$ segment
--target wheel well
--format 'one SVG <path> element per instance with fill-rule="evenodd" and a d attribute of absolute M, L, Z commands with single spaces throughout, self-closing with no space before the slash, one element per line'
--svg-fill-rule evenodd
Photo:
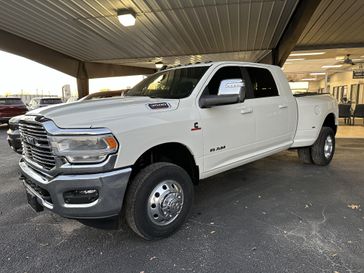
<path fill-rule="evenodd" d="M 153 163 L 160 162 L 169 162 L 177 165 L 183 168 L 190 176 L 194 184 L 197 184 L 199 180 L 199 170 L 196 164 L 193 156 L 189 150 L 185 145 L 178 143 L 166 143 L 154 147 L 150 149 L 144 153 L 138 158 L 133 167 L 133 170 L 131 174 L 131 179 L 143 168 Z"/>
<path fill-rule="evenodd" d="M 325 119 L 323 125 L 323 127 L 328 127 L 332 128 L 336 136 L 337 129 L 337 125 L 335 123 L 335 115 L 332 113 L 330 113 Z"/>

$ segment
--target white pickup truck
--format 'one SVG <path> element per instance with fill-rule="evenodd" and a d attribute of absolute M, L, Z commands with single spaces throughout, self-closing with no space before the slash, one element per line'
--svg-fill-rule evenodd
<path fill-rule="evenodd" d="M 84 101 L 38 109 L 28 113 L 19 123 L 24 154 L 20 160 L 21 178 L 26 189 L 28 201 L 37 212 L 46 208 L 64 217 L 80 219 L 96 219 L 117 216 L 125 220 L 134 231 L 145 239 L 156 239 L 165 237 L 177 230 L 189 215 L 193 199 L 193 185 L 200 180 L 290 148 L 297 148 L 299 157 L 303 162 L 319 165 L 328 165 L 334 155 L 338 113 L 336 101 L 328 95 L 302 96 L 293 96 L 286 78 L 279 67 L 261 64 L 238 62 L 212 62 L 177 67 L 158 72 L 142 81 L 121 98 L 110 98 L 93 101 Z"/>

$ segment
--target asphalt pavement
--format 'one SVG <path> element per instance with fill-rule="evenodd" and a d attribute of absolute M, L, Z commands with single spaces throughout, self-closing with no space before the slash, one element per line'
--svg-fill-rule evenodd
<path fill-rule="evenodd" d="M 166 239 L 152 242 L 141 239 L 128 230 L 115 230 L 104 223 L 101 229 L 85 225 L 75 220 L 64 219 L 48 211 L 36 214 L 27 203 L 24 190 L 18 179 L 18 161 L 20 157 L 6 145 L 6 126 L 0 126 L 0 272 L 145 272 L 332 272 L 364 272 L 364 143 L 364 139 L 338 139 L 336 154 L 330 166 L 324 167 L 300 164 L 294 151 L 286 151 L 202 181 L 196 188 L 195 202 L 191 217 L 176 234 Z"/>

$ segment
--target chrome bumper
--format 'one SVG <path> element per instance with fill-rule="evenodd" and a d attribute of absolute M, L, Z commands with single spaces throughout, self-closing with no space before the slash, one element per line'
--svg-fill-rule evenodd
<path fill-rule="evenodd" d="M 118 215 L 122 207 L 124 197 L 130 174 L 132 169 L 128 168 L 121 169 L 108 172 L 92 174 L 60 175 L 53 178 L 49 178 L 40 174 L 28 166 L 22 158 L 19 163 L 21 171 L 21 179 L 27 191 L 36 196 L 39 203 L 44 207 L 64 217 L 80 219 L 89 219 L 106 218 Z M 89 189 L 98 189 L 99 194 L 98 199 L 91 203 L 79 204 L 66 204 L 62 193 L 69 191 Z M 51 201 L 47 200 L 39 193 L 39 189 L 48 193 Z"/>

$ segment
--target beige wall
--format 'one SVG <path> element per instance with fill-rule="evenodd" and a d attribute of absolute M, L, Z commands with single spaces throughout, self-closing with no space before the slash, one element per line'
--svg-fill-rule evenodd
<path fill-rule="evenodd" d="M 352 72 L 350 71 L 348 72 L 336 73 L 330 76 L 330 80 L 329 84 L 330 88 L 330 92 L 332 95 L 333 91 L 333 88 L 337 86 L 347 86 L 347 92 L 349 92 L 345 95 L 349 96 L 352 84 L 360 84 L 360 94 L 357 103 L 364 103 L 364 79 L 353 79 L 352 76 Z M 312 91 L 317 91 L 321 88 L 325 88 L 325 80 L 320 80 L 322 81 L 316 81 L 310 82 L 309 87 L 309 91 L 314 92 Z"/>

